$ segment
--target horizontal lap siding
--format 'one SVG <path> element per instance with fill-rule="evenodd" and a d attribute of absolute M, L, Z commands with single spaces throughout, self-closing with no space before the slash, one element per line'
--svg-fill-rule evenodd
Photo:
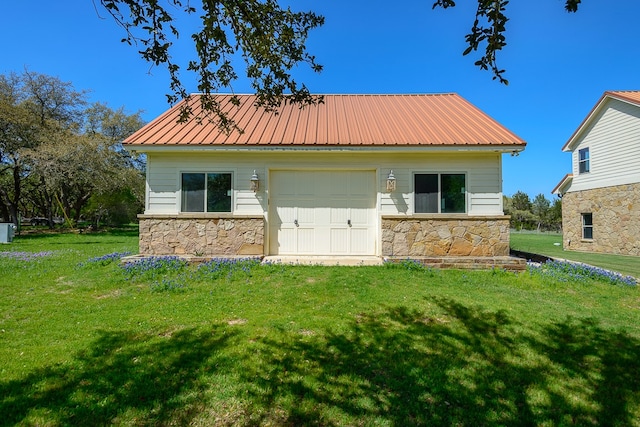
<path fill-rule="evenodd" d="M 148 206 L 145 213 L 178 213 L 180 209 L 180 176 L 182 172 L 217 172 L 215 171 L 230 172 L 234 175 L 232 185 L 234 192 L 234 212 L 241 214 L 263 214 L 263 204 L 260 198 L 250 190 L 250 179 L 255 169 L 261 180 L 261 187 L 265 185 L 266 174 L 264 169 L 255 163 L 247 164 L 240 157 L 232 160 L 227 157 L 205 154 L 164 154 L 148 153 L 148 185 L 149 189 Z"/>
<path fill-rule="evenodd" d="M 437 173 L 461 172 L 467 174 L 468 210 L 469 215 L 491 215 L 502 214 L 501 169 L 501 157 L 497 152 L 484 155 L 465 154 L 455 155 L 431 155 L 418 162 L 413 159 L 398 160 L 397 162 L 384 164 L 381 168 L 379 186 L 382 191 L 380 209 L 382 215 L 407 214 L 413 213 L 413 180 L 414 172 Z M 389 169 L 393 169 L 397 184 L 397 190 L 393 193 L 386 192 L 386 182 Z"/>
<path fill-rule="evenodd" d="M 234 214 L 262 214 L 267 212 L 269 170 L 303 169 L 330 170 L 375 170 L 377 174 L 379 198 L 379 210 L 381 215 L 409 214 L 413 213 L 413 172 L 458 172 L 467 173 L 468 213 L 472 215 L 489 215 L 502 214 L 501 171 L 501 155 L 497 153 L 476 154 L 460 153 L 401 154 L 395 153 L 295 153 L 287 152 L 273 153 L 148 153 L 148 204 L 146 213 L 178 213 L 180 208 L 180 172 L 191 171 L 232 171 L 234 175 Z M 396 177 L 397 189 L 390 195 L 386 190 L 387 175 L 392 168 Z M 254 193 L 249 189 L 250 178 L 255 168 L 260 180 L 260 191 Z"/>
<path fill-rule="evenodd" d="M 570 191 L 578 191 L 640 182 L 640 127 L 640 108 L 617 100 L 611 100 L 594 121 L 592 126 L 585 130 L 584 134 L 573 152 L 573 180 Z M 579 174 L 578 163 L 579 150 L 587 147 L 589 148 L 590 162 L 590 173 Z"/>

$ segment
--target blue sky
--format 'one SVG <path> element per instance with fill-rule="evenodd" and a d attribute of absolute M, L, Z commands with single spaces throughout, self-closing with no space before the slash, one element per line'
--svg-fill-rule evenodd
<path fill-rule="evenodd" d="M 315 93 L 428 93 L 457 92 L 528 142 L 526 150 L 518 157 L 504 156 L 503 192 L 510 196 L 520 189 L 533 198 L 540 193 L 552 200 L 550 191 L 570 169 L 570 156 L 560 150 L 605 90 L 640 90 L 640 39 L 636 23 L 640 17 L 640 0 L 585 0 L 577 14 L 565 13 L 562 0 L 513 1 L 508 5 L 507 46 L 499 59 L 499 65 L 507 70 L 508 87 L 493 81 L 490 74 L 474 66 L 475 54 L 463 57 L 464 37 L 474 20 L 473 0 L 461 1 L 452 10 L 430 9 L 434 0 L 394 2 L 372 0 L 312 1 L 291 1 L 292 7 L 302 10 L 313 10 L 325 16 L 326 24 L 311 34 L 308 47 L 326 69 L 318 75 L 301 68 L 295 76 Z M 54 76 L 72 83 L 77 90 L 89 90 L 89 100 L 104 102 L 113 108 L 123 107 L 131 113 L 141 110 L 144 120 L 150 121 L 168 108 L 165 95 L 169 90 L 167 74 L 162 68 L 152 68 L 139 57 L 135 48 L 120 42 L 124 34 L 103 9 L 88 0 L 4 2 L 0 22 L 0 39 L 3 47 L 0 59 L 0 73 L 21 72 L 27 67 L 31 71 Z M 180 44 L 181 54 L 189 55 L 189 28 L 184 28 Z M 232 87 L 236 93 L 250 93 L 248 81 L 240 80 Z M 195 85 L 186 84 L 188 89 L 195 91 Z"/>

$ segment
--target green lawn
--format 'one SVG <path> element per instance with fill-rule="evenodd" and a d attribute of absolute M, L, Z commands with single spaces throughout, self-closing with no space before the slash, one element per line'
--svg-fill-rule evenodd
<path fill-rule="evenodd" d="M 13 244 L 0 247 L 0 314 L 0 425 L 211 425 L 232 426 L 279 425 L 376 426 L 439 425 L 601 425 L 640 426 L 640 290 L 636 287 L 612 283 L 606 278 L 590 278 L 549 268 L 517 274 L 497 270 L 477 272 L 429 270 L 412 263 L 372 267 L 338 267 L 259 265 L 249 261 L 235 263 L 215 262 L 199 269 L 168 260 L 125 270 L 105 255 L 137 250 L 136 231 L 97 234 L 18 237 Z"/>
<path fill-rule="evenodd" d="M 640 257 L 579 252 L 575 251 L 565 251 L 562 247 L 562 234 L 555 233 L 515 232 L 511 230 L 511 248 L 520 251 L 545 255 L 550 257 L 570 260 L 584 263 L 619 272 L 626 275 L 631 275 L 640 279 Z"/>

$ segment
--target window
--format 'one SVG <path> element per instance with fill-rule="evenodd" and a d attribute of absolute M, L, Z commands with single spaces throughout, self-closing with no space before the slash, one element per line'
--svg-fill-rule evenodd
<path fill-rule="evenodd" d="M 466 213 L 466 195 L 465 174 L 415 174 L 414 179 L 415 205 L 414 209 L 416 213 Z"/>
<path fill-rule="evenodd" d="M 590 171 L 589 156 L 589 148 L 579 149 L 579 173 L 586 173 Z"/>
<path fill-rule="evenodd" d="M 182 173 L 182 212 L 231 212 L 232 198 L 232 188 L 231 190 L 232 177 L 232 173 Z"/>
<path fill-rule="evenodd" d="M 585 239 L 593 239 L 593 218 L 592 213 L 583 213 L 582 216 L 582 238 Z"/>

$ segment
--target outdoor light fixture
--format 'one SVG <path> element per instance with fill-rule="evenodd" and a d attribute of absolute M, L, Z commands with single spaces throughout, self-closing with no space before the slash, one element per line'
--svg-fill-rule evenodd
<path fill-rule="evenodd" d="M 259 187 L 259 178 L 256 172 L 254 169 L 253 174 L 250 179 L 250 188 L 254 193 L 258 191 Z"/>
<path fill-rule="evenodd" d="M 389 175 L 388 173 L 387 179 L 386 188 L 388 192 L 392 192 L 395 191 L 396 187 L 396 179 L 393 173 L 393 170 L 390 170 Z"/>

